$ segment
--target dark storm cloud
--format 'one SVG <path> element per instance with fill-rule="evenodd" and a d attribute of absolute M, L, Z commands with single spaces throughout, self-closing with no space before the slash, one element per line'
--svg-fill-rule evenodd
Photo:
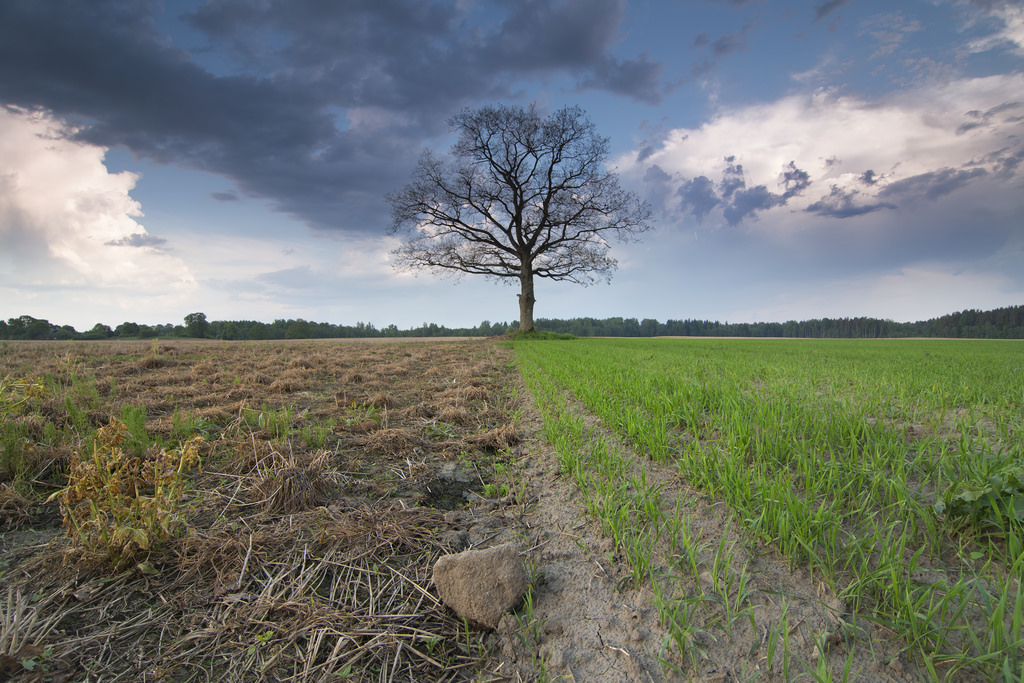
<path fill-rule="evenodd" d="M 876 185 L 879 181 L 879 177 L 874 170 L 869 169 L 862 174 L 858 179 L 864 184 L 870 186 Z"/>
<path fill-rule="evenodd" d="M 728 206 L 724 209 L 723 214 L 730 226 L 736 226 L 747 217 L 752 216 L 758 212 L 785 205 L 787 197 L 770 192 L 764 184 L 740 190 L 736 192 Z"/>
<path fill-rule="evenodd" d="M 808 206 L 805 211 L 819 215 L 837 218 L 850 218 L 873 212 L 882 209 L 896 209 L 895 205 L 887 203 L 864 203 L 859 200 L 860 193 L 856 191 L 847 191 L 837 186 L 833 185 L 829 194 Z"/>
<path fill-rule="evenodd" d="M 794 160 L 785 166 L 780 176 L 779 186 L 784 190 L 780 193 L 772 192 L 765 184 L 747 188 L 743 166 L 736 162 L 736 156 L 729 156 L 722 159 L 727 163 L 717 184 L 706 176 L 700 176 L 684 180 L 677 190 L 677 194 L 681 199 L 679 208 L 690 213 L 700 222 L 716 207 L 721 206 L 724 217 L 729 225 L 736 226 L 749 217 L 753 217 L 759 212 L 786 205 L 792 198 L 799 195 L 811 185 L 810 174 L 797 167 Z"/>
<path fill-rule="evenodd" d="M 787 200 L 802 193 L 811 184 L 810 175 L 806 172 L 796 167 L 795 161 L 791 161 L 784 169 L 783 174 L 783 179 L 781 183 L 785 190 L 782 197 Z"/>
<path fill-rule="evenodd" d="M 217 201 L 224 202 L 238 201 L 240 199 L 237 194 L 233 192 L 228 191 L 226 192 L 215 192 L 210 194 L 211 198 Z"/>
<path fill-rule="evenodd" d="M 960 135 L 974 129 L 986 127 L 993 125 L 997 123 L 995 119 L 997 115 L 1007 111 L 1019 110 L 1024 104 L 1014 101 L 1003 103 L 984 112 L 977 110 L 967 111 L 964 116 L 969 120 L 962 124 L 957 128 L 956 133 Z M 1020 117 L 1008 117 L 1006 121 L 1011 123 L 1020 121 Z"/>
<path fill-rule="evenodd" d="M 719 190 L 723 198 L 730 199 L 735 192 L 745 187 L 746 183 L 744 177 L 744 173 L 742 165 L 735 163 L 735 156 L 729 156 L 724 158 L 727 164 L 726 168 L 723 172 L 723 178 L 719 186 Z"/>
<path fill-rule="evenodd" d="M 964 187 L 973 180 L 988 175 L 988 170 L 981 168 L 974 168 L 970 170 L 947 168 L 936 171 L 928 172 L 890 183 L 879 192 L 878 196 L 884 198 L 914 199 L 923 197 L 933 201 Z"/>
<path fill-rule="evenodd" d="M 958 169 L 946 168 L 920 174 L 892 182 L 879 189 L 882 179 L 872 170 L 866 171 L 857 178 L 873 195 L 865 195 L 856 190 L 844 189 L 833 185 L 829 194 L 808 206 L 804 211 L 837 218 L 849 218 L 884 209 L 898 209 L 896 202 L 905 203 L 925 199 L 934 201 L 966 186 L 973 181 L 991 175 L 989 170 L 976 166 L 971 168 Z M 979 162 L 993 165 L 1001 174 L 1012 173 L 1021 159 L 1003 154 Z M 1024 151 L 1016 156 L 1024 158 Z M 1004 166 L 1010 170 L 1003 171 Z"/>
<path fill-rule="evenodd" d="M 999 155 L 994 164 L 994 174 L 998 177 L 1004 179 L 1008 179 L 1016 175 L 1018 168 L 1024 160 L 1024 148 L 1011 154 L 1003 154 Z"/>
<path fill-rule="evenodd" d="M 714 183 L 705 176 L 699 176 L 684 182 L 676 192 L 681 198 L 681 205 L 684 210 L 688 210 L 697 218 L 698 222 L 702 222 L 709 212 L 722 202 L 715 190 Z"/>
<path fill-rule="evenodd" d="M 423 141 L 445 132 L 444 121 L 464 106 L 510 97 L 513 82 L 529 77 L 568 76 L 582 89 L 602 89 L 643 102 L 659 102 L 661 64 L 644 55 L 623 60 L 610 55 L 622 18 L 622 0 L 494 2 L 463 11 L 459 4 L 413 0 L 358 0 L 335 4 L 311 0 L 212 0 L 185 18 L 210 43 L 193 55 L 174 45 L 154 21 L 163 4 L 128 0 L 10 0 L 0 4 L 0 103 L 45 108 L 80 125 L 79 139 L 104 146 L 124 145 L 140 156 L 217 173 L 231 178 L 243 193 L 268 198 L 277 209 L 298 216 L 314 227 L 380 230 L 384 193 L 403 183 Z"/>

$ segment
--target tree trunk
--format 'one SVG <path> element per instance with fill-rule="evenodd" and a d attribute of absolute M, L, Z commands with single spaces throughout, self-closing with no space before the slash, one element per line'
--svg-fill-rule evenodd
<path fill-rule="evenodd" d="M 528 263 L 523 265 L 520 275 L 521 287 L 521 293 L 518 294 L 520 309 L 520 332 L 531 332 L 535 331 L 533 314 L 535 301 L 532 263 Z"/>

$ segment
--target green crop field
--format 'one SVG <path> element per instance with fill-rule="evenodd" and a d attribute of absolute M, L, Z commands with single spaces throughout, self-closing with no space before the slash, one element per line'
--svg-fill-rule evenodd
<path fill-rule="evenodd" d="M 562 473 L 574 479 L 589 514 L 599 520 L 637 587 L 649 586 L 667 637 L 662 649 L 663 666 L 693 673 L 725 642 L 738 644 L 727 656 L 744 656 L 746 672 L 824 680 L 859 678 L 902 657 L 916 676 L 937 680 L 1020 680 L 1024 675 L 1024 429 L 1024 346 L 1021 342 L 912 340 L 893 341 L 665 339 L 645 340 L 593 339 L 514 344 L 518 366 L 543 415 L 545 434 L 557 450 Z M 801 604 L 813 602 L 787 590 L 783 574 L 768 576 L 769 560 L 806 579 L 829 611 L 818 629 L 811 629 L 812 655 L 796 647 L 797 620 L 812 623 Z M 725 511 L 725 533 L 710 534 L 695 515 L 705 510 Z"/>

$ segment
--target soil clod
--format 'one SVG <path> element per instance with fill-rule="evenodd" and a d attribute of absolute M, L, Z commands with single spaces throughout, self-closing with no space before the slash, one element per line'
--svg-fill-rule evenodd
<path fill-rule="evenodd" d="M 433 581 L 443 602 L 460 616 L 489 629 L 497 629 L 501 616 L 519 604 L 527 590 L 528 584 L 522 560 L 514 543 L 508 543 L 484 550 L 468 550 L 455 554 L 441 557 L 433 567 Z"/>

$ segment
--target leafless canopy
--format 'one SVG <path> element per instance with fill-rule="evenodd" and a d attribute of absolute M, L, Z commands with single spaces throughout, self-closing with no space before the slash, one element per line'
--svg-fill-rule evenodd
<path fill-rule="evenodd" d="M 444 270 L 502 278 L 519 278 L 532 309 L 533 275 L 586 285 L 609 277 L 616 266 L 606 237 L 628 240 L 649 229 L 650 208 L 635 194 L 622 189 L 615 174 L 604 168 L 609 140 L 596 134 L 593 124 L 579 107 L 564 107 L 543 120 L 531 104 L 530 108 L 498 106 L 463 111 L 448 122 L 459 137 L 447 159 L 426 151 L 421 155 L 410 185 L 388 197 L 393 209 L 392 232 L 408 234 L 405 242 L 396 252 L 396 268 Z"/>

